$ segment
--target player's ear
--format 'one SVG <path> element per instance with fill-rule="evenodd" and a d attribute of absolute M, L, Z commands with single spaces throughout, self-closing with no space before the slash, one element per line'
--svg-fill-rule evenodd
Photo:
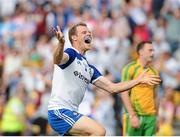
<path fill-rule="evenodd" d="M 72 35 L 72 40 L 76 41 L 77 40 L 77 36 L 76 35 Z"/>
<path fill-rule="evenodd" d="M 143 50 L 141 48 L 138 53 L 139 53 L 139 55 L 143 53 Z"/>

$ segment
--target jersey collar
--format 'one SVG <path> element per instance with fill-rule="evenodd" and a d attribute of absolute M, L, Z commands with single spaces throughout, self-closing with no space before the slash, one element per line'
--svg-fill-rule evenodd
<path fill-rule="evenodd" d="M 146 68 L 150 68 L 151 66 L 151 64 L 149 64 L 146 66 L 145 67 L 141 65 L 143 64 L 140 63 L 140 59 L 136 59 L 138 60 L 136 61 L 138 65 L 139 65 L 143 68 L 145 69 Z"/>
<path fill-rule="evenodd" d="M 71 48 L 77 52 L 79 55 L 80 53 L 76 48 L 72 47 Z"/>
<path fill-rule="evenodd" d="M 70 47 L 77 52 L 80 56 L 81 57 L 85 59 L 86 61 L 86 58 L 82 55 L 81 55 L 79 51 L 73 47 Z"/>

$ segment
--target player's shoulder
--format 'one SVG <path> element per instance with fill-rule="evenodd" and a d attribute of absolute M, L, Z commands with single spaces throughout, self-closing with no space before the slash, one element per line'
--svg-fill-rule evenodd
<path fill-rule="evenodd" d="M 131 67 L 131 69 L 135 67 L 137 63 L 138 62 L 134 60 L 134 61 L 129 62 L 128 64 L 123 67 L 123 69 L 130 69 Z"/>
<path fill-rule="evenodd" d="M 134 71 L 134 69 L 135 69 L 137 65 L 137 61 L 135 60 L 136 61 L 132 61 L 128 63 L 128 64 L 123 67 L 122 72 L 123 75 L 132 75 Z"/>
<path fill-rule="evenodd" d="M 67 48 L 63 51 L 66 53 L 66 52 L 69 53 L 77 53 L 77 51 L 73 48 Z"/>
<path fill-rule="evenodd" d="M 137 62 L 136 61 L 132 61 L 130 62 L 126 65 L 123 67 L 122 74 L 122 81 L 125 81 L 130 80 L 131 77 L 137 64 Z"/>
<path fill-rule="evenodd" d="M 73 59 L 78 58 L 76 59 L 82 60 L 82 58 L 86 59 L 85 58 L 84 56 L 80 54 L 78 50 L 72 47 L 70 48 L 65 49 L 65 51 L 64 51 L 69 57 Z"/>

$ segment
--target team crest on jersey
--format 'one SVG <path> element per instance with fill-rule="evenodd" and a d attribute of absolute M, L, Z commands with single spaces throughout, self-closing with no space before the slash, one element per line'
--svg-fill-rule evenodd
<path fill-rule="evenodd" d="M 93 69 L 89 68 L 89 73 L 91 77 L 92 75 L 92 70 Z"/>
<path fill-rule="evenodd" d="M 77 64 L 80 64 L 81 66 L 81 63 L 78 59 Z"/>
<path fill-rule="evenodd" d="M 87 72 L 88 65 L 84 62 L 83 63 L 84 67 L 85 65 L 85 71 Z"/>

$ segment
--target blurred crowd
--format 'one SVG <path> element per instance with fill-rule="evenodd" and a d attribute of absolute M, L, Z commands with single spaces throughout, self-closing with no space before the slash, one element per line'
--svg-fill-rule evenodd
<path fill-rule="evenodd" d="M 52 36 L 51 27 L 59 25 L 65 36 L 66 40 L 65 47 L 71 47 L 67 34 L 69 28 L 74 24 L 80 22 L 86 22 L 93 34 L 93 50 L 89 51 L 86 55 L 90 63 L 94 64 L 106 77 L 115 82 L 120 82 L 122 67 L 137 57 L 135 50 L 137 44 L 141 41 L 148 40 L 152 41 L 155 49 L 154 65 L 159 71 L 163 82 L 157 89 L 159 103 L 158 128 L 157 135 L 175 135 L 174 130 L 174 123 L 180 121 L 180 0 L 0 0 L 0 135 L 58 135 L 48 126 L 47 115 L 47 107 L 51 89 L 51 82 L 53 70 L 53 64 L 52 60 L 54 48 L 57 46 L 57 40 Z M 80 112 L 95 119 L 103 125 L 107 131 L 107 135 L 122 135 L 122 124 L 121 120 L 122 112 L 122 103 L 119 95 L 112 95 L 91 85 L 90 85 L 86 92 L 85 97 L 79 109 Z"/>

